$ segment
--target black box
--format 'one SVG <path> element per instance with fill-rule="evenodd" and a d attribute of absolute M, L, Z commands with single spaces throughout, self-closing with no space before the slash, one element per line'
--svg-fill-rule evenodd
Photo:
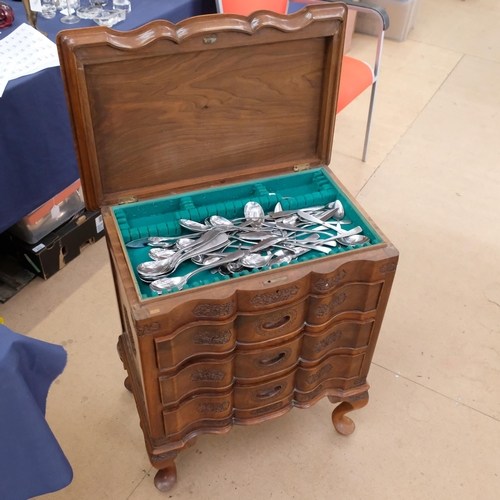
<path fill-rule="evenodd" d="M 1 235 L 1 247 L 3 252 L 14 257 L 25 267 L 35 272 L 39 276 L 45 280 L 51 277 L 80 254 L 83 249 L 101 239 L 105 233 L 100 211 L 84 211 L 81 215 L 62 225 L 35 244 L 28 244 L 10 233 L 6 232 Z"/>

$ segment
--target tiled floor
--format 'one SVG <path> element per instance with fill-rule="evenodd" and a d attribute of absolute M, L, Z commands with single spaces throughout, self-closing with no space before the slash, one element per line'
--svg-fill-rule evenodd
<path fill-rule="evenodd" d="M 51 499 L 100 500 L 261 498 L 284 499 L 498 499 L 500 486 L 500 227 L 497 201 L 500 188 L 500 3 L 496 0 L 423 0 L 416 25 L 404 43 L 386 41 L 371 147 L 366 165 L 360 159 L 368 94 L 339 115 L 332 168 L 402 253 L 398 273 L 370 375 L 371 403 L 354 415 L 358 430 L 350 437 L 338 436 L 330 422 L 331 406 L 326 399 L 307 412 L 296 410 L 279 419 L 254 427 L 238 427 L 225 436 L 205 436 L 178 458 L 179 483 L 168 495 L 155 491 L 132 396 L 122 388 L 124 374 L 115 354 L 116 336 L 120 329 L 105 244 L 101 241 L 47 282 L 37 280 L 0 309 L 11 330 L 66 346 L 70 363 L 49 394 L 48 419 L 75 471 L 74 482 L 66 489 L 43 498 Z M 374 40 L 356 34 L 351 54 L 365 55 Z"/>

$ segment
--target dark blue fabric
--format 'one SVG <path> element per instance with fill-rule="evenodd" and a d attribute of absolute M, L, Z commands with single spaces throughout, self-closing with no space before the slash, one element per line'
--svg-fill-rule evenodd
<path fill-rule="evenodd" d="M 61 76 L 59 67 L 55 67 L 9 82 L 0 103 L 0 233 L 74 182 L 79 176 Z M 188 17 L 215 12 L 215 0 L 132 0 L 132 11 L 123 22 L 113 28 L 124 31 L 136 28 L 152 20 L 163 19 L 176 23 Z M 60 14 L 48 21 L 39 15 L 38 27 L 54 41 L 58 31 L 69 27 L 60 22 Z M 13 27 L 1 29 L 0 39 L 6 36 L 26 20 L 23 3 L 6 0 L 15 10 L 15 21 Z M 96 26 L 93 21 L 82 21 L 70 28 Z"/>
<path fill-rule="evenodd" d="M 71 483 L 73 475 L 71 467 L 45 419 L 46 400 L 51 383 L 63 372 L 68 355 L 62 347 L 26 337 L 13 332 L 0 324 L 0 500 L 23 500 L 62 489 Z"/>

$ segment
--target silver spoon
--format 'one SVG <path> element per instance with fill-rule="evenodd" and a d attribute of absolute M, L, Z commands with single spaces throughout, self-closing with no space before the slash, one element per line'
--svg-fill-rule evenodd
<path fill-rule="evenodd" d="M 197 232 L 204 232 L 210 229 L 210 226 L 194 221 L 180 218 L 178 222 L 183 227 L 192 231 Z"/>
<path fill-rule="evenodd" d="M 264 221 L 265 216 L 264 211 L 262 207 L 258 202 L 250 201 L 245 204 L 244 211 L 245 218 L 249 221 L 258 225 L 261 225 Z"/>
<path fill-rule="evenodd" d="M 164 290 L 170 291 L 177 287 L 179 291 L 185 286 L 189 279 L 196 274 L 211 268 L 214 267 L 218 267 L 219 265 L 237 260 L 244 256 L 245 252 L 241 250 L 238 250 L 222 258 L 219 258 L 218 261 L 199 268 L 183 276 L 178 277 L 162 278 L 151 283 L 150 287 L 153 291 L 160 292 Z"/>
<path fill-rule="evenodd" d="M 342 245 L 347 246 L 352 246 L 365 243 L 369 241 L 369 237 L 362 235 L 357 235 L 343 236 L 336 239 L 336 241 Z"/>
<path fill-rule="evenodd" d="M 271 252 L 264 256 L 257 253 L 251 253 L 247 254 L 238 261 L 245 267 L 253 269 L 254 268 L 260 268 L 266 266 L 272 258 Z"/>
<path fill-rule="evenodd" d="M 152 248 L 149 252 L 148 254 L 150 258 L 156 261 L 165 259 L 166 258 L 175 254 L 176 252 L 177 251 L 169 248 Z"/>

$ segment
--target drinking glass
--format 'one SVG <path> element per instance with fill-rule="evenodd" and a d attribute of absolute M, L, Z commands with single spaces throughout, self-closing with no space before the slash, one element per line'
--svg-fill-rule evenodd
<path fill-rule="evenodd" d="M 80 1 L 78 0 L 66 0 L 66 3 L 67 15 L 63 16 L 60 20 L 62 23 L 69 24 L 74 24 L 79 22 L 80 18 L 77 16 L 73 14 L 73 13 L 79 5 Z"/>
<path fill-rule="evenodd" d="M 47 19 L 51 19 L 55 17 L 57 12 L 57 8 L 55 4 L 54 0 L 42 0 L 41 11 L 42 18 L 43 17 Z"/>

